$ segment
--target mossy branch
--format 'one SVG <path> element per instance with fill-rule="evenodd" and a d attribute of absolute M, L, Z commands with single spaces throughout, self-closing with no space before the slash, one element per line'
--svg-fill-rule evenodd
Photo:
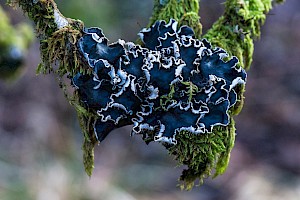
<path fill-rule="evenodd" d="M 154 24 L 155 21 L 160 20 L 164 20 L 167 22 L 171 19 L 176 19 L 174 20 L 178 21 L 179 26 L 186 25 L 190 27 L 194 30 L 196 36 L 200 38 L 202 33 L 202 25 L 199 23 L 200 17 L 198 14 L 199 8 L 199 1 L 197 0 L 167 0 L 163 1 L 159 0 L 154 0 L 154 7 L 152 16 L 150 20 L 149 26 L 153 24 Z"/>
<path fill-rule="evenodd" d="M 11 0 L 7 2 L 13 6 L 20 6 L 22 9 L 34 23 L 35 25 L 37 37 L 40 43 L 40 49 L 42 61 L 37 68 L 37 73 L 42 73 L 46 74 L 52 72 L 57 74 L 59 78 L 61 87 L 64 91 L 66 97 L 71 105 L 76 109 L 81 127 L 84 133 L 83 155 L 83 159 L 86 172 L 90 176 L 93 170 L 94 162 L 94 147 L 97 141 L 91 129 L 92 125 L 90 124 L 94 121 L 95 115 L 87 110 L 79 99 L 78 93 L 76 93 L 69 95 L 66 88 L 68 87 L 62 80 L 64 76 L 72 77 L 79 72 L 84 74 L 91 73 L 90 69 L 82 59 L 77 47 L 77 40 L 82 36 L 84 24 L 80 20 L 76 20 L 64 17 L 57 8 L 56 3 L 52 0 Z"/>
<path fill-rule="evenodd" d="M 227 0 L 225 4 L 225 13 L 214 23 L 212 27 L 204 36 L 204 38 L 207 38 L 213 45 L 218 46 L 228 51 L 232 55 L 237 56 L 240 62 L 240 65 L 247 70 L 249 70 L 252 62 L 253 53 L 254 49 L 254 45 L 253 41 L 260 37 L 260 31 L 261 27 L 266 20 L 266 16 L 272 8 L 272 3 L 281 3 L 284 1 L 264 0 Z"/>
<path fill-rule="evenodd" d="M 7 2 L 14 6 L 19 5 L 22 9 L 35 24 L 36 32 L 38 38 L 40 42 L 40 48 L 42 61 L 37 70 L 38 73 L 47 73 L 54 72 L 62 76 L 66 74 L 71 75 L 71 76 L 80 71 L 83 72 L 88 73 L 88 67 L 85 68 L 81 63 L 79 53 L 77 49 L 77 39 L 81 37 L 83 28 L 83 22 L 65 17 L 61 14 L 53 0 L 11 0 Z M 57 70 L 54 69 L 52 64 L 56 62 L 57 60 L 60 64 Z"/>
<path fill-rule="evenodd" d="M 199 15 L 199 0 L 155 0 L 153 14 L 150 20 L 149 26 L 158 20 L 163 20 L 168 21 L 172 18 L 178 21 L 179 25 L 187 25 L 193 28 L 196 37 L 208 39 L 214 46 L 223 48 L 232 56 L 237 56 L 240 62 L 239 65 L 245 69 L 249 69 L 252 62 L 253 50 L 253 40 L 260 37 L 260 28 L 266 19 L 266 15 L 272 7 L 272 2 L 280 3 L 282 0 L 273 1 L 271 0 L 227 0 L 225 4 L 225 13 L 217 20 L 209 31 L 202 37 L 202 28 Z M 83 34 L 83 24 L 80 20 L 75 20 L 64 17 L 59 11 L 53 0 L 12 0 L 8 3 L 19 5 L 35 23 L 38 37 L 40 39 L 42 63 L 37 70 L 44 73 L 55 72 L 61 77 L 65 75 L 73 76 L 79 72 L 83 74 L 91 72 L 85 62 L 81 58 L 77 49 L 77 41 Z M 170 154 L 174 155 L 179 164 L 187 165 L 188 169 L 184 170 L 180 179 L 182 182 L 182 188 L 188 189 L 192 188 L 196 179 L 202 183 L 204 178 L 211 175 L 214 169 L 214 176 L 224 173 L 227 167 L 235 138 L 235 130 L 233 116 L 239 113 L 243 105 L 244 86 L 238 86 L 237 91 L 237 102 L 228 114 L 230 115 L 230 122 L 228 126 L 215 126 L 212 133 L 198 135 L 192 134 L 182 131 L 176 135 L 177 145 L 170 146 L 166 146 Z M 81 103 L 77 94 L 70 96 L 65 92 L 68 99 L 78 112 L 80 123 L 84 132 L 84 143 L 83 147 L 84 155 L 84 162 L 87 173 L 91 175 L 93 167 L 93 160 L 94 156 L 93 149 L 97 141 L 93 132 L 91 123 L 95 121 L 96 115 L 85 108 Z M 57 60 L 59 63 L 58 69 L 54 69 L 53 65 Z M 191 87 L 191 98 L 195 89 Z M 62 83 L 62 87 L 66 92 L 66 86 Z"/>

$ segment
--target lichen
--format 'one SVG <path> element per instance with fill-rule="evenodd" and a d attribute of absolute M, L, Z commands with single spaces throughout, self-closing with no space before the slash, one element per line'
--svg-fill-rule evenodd
<path fill-rule="evenodd" d="M 227 126 L 229 122 L 229 109 L 236 104 L 237 98 L 235 87 L 246 82 L 246 72 L 240 68 L 236 68 L 238 61 L 235 57 L 227 58 L 227 54 L 223 49 L 217 48 L 212 49 L 208 41 L 194 39 L 194 33 L 190 27 L 184 26 L 177 28 L 178 21 L 171 20 L 168 24 L 164 21 L 157 21 L 152 27 L 142 30 L 139 34 L 144 44 L 144 47 L 120 40 L 108 46 L 108 41 L 100 29 L 95 28 L 85 29 L 85 33 L 78 42 L 79 48 L 93 72 L 91 75 L 77 74 L 73 77 L 73 83 L 79 93 L 80 99 L 89 109 L 98 115 L 94 125 L 95 134 L 100 143 L 113 129 L 133 123 L 133 134 L 153 135 L 153 141 L 177 144 L 176 133 L 183 131 L 188 131 L 194 134 L 200 134 L 211 133 L 214 126 Z M 145 137 L 148 143 L 150 138 Z"/>
<path fill-rule="evenodd" d="M 95 131 L 94 137 L 101 143 L 113 129 L 133 123 L 133 134 L 142 134 L 146 143 L 154 141 L 162 143 L 180 164 L 188 165 L 188 169 L 184 170 L 181 179 L 183 188 L 190 189 L 197 178 L 201 183 L 204 177 L 211 175 L 211 171 L 215 168 L 215 176 L 223 173 L 227 166 L 235 135 L 234 122 L 230 115 L 236 104 L 240 104 L 238 94 L 246 79 L 246 75 L 243 69 L 237 67 L 238 60 L 234 57 L 228 58 L 226 52 L 219 48 L 213 48 L 208 41 L 195 39 L 193 30 L 186 26 L 178 28 L 175 19 L 169 22 L 159 21 L 149 28 L 143 29 L 139 34 L 144 45 L 142 47 L 131 42 L 118 41 L 109 45 L 101 29 L 95 28 L 85 29 L 83 36 L 79 40 L 79 49 L 89 66 L 93 70 L 92 74 L 77 73 L 72 79 L 80 100 L 85 108 L 96 115 L 86 129 Z M 92 154 L 86 154 L 88 162 Z"/>

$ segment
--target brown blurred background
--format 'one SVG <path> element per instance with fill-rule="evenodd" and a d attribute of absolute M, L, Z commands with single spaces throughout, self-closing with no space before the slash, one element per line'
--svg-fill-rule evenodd
<path fill-rule="evenodd" d="M 113 132 L 95 151 L 95 171 L 90 179 L 83 170 L 81 145 L 82 137 L 74 109 L 68 104 L 53 75 L 35 75 L 35 69 L 40 61 L 38 42 L 31 46 L 21 78 L 13 83 L 0 82 L 0 200 L 7 200 L 133 200 L 216 200 L 220 199 L 237 200 L 296 200 L 300 199 L 300 11 L 300 0 L 287 0 L 286 4 L 275 7 L 269 14 L 260 39 L 255 44 L 254 62 L 248 76 L 245 107 L 242 112 L 236 119 L 237 133 L 236 144 L 233 150 L 229 167 L 225 174 L 213 180 L 207 179 L 204 185 L 189 192 L 176 189 L 177 179 L 181 172 L 181 167 L 174 167 L 176 164 L 160 144 L 152 143 L 147 146 L 138 136 L 129 137 L 130 126 Z M 67 1 L 57 0 L 58 6 L 65 16 L 83 20 L 87 26 L 100 26 L 111 42 L 121 38 L 127 41 L 135 41 L 139 30 L 147 25 L 153 4 L 151 0 L 87 0 L 83 1 L 77 0 Z M 200 13 L 205 32 L 222 13 L 224 0 L 202 0 Z M 13 10 L 4 5 L 5 0 L 0 0 L 1 5 L 6 9 L 13 22 L 27 21 L 20 9 Z"/>

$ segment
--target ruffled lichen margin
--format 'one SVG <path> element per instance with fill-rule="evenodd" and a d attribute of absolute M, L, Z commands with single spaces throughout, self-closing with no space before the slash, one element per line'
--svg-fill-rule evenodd
<path fill-rule="evenodd" d="M 63 77 L 72 77 L 77 73 L 88 74 L 92 73 L 90 69 L 83 59 L 77 48 L 77 41 L 83 34 L 83 25 L 82 21 L 65 18 L 59 11 L 53 0 L 12 0 L 7 2 L 13 5 L 19 5 L 23 10 L 35 23 L 37 36 L 40 41 L 40 48 L 42 61 L 37 70 L 40 73 L 48 73 L 53 72 L 58 75 L 60 84 L 70 104 L 74 106 L 78 114 L 79 121 L 84 134 L 83 155 L 84 164 L 87 174 L 91 175 L 93 169 L 94 155 L 94 146 L 98 143 L 95 137 L 92 123 L 96 120 L 97 116 L 82 105 L 76 92 L 73 94 L 67 93 L 67 85 Z M 264 23 L 267 14 L 271 9 L 274 3 L 282 3 L 284 0 L 227 0 L 225 4 L 225 12 L 213 25 L 209 31 L 204 35 L 202 35 L 202 27 L 199 21 L 199 0 L 155 0 L 153 14 L 150 20 L 149 27 L 158 20 L 163 20 L 168 21 L 172 18 L 178 21 L 179 25 L 188 25 L 193 29 L 197 38 L 206 38 L 213 46 L 220 47 L 226 50 L 230 56 L 236 56 L 239 60 L 239 66 L 249 71 L 252 60 L 254 46 L 252 41 L 260 36 L 260 27 Z M 165 145 L 171 155 L 173 155 L 180 165 L 187 165 L 180 178 L 182 189 L 190 189 L 194 186 L 194 182 L 198 179 L 201 185 L 203 179 L 213 174 L 214 177 L 225 172 L 235 140 L 235 129 L 233 116 L 238 114 L 241 110 L 243 105 L 244 99 L 243 95 L 245 90 L 244 85 L 240 85 L 236 90 L 237 94 L 237 103 L 229 110 L 230 120 L 229 126 L 214 126 L 212 133 L 197 135 L 182 131 L 176 135 L 177 145 Z"/>

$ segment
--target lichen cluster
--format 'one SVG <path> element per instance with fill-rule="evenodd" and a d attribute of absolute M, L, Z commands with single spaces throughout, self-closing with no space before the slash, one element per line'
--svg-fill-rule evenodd
<path fill-rule="evenodd" d="M 95 134 L 100 142 L 114 129 L 129 124 L 133 124 L 133 134 L 143 134 L 143 138 L 148 142 L 152 140 L 177 145 L 176 134 L 182 130 L 196 135 L 211 133 L 214 126 L 218 125 L 227 126 L 229 122 L 228 110 L 237 102 L 237 96 L 235 90 L 236 85 L 245 84 L 246 74 L 244 70 L 236 67 L 238 60 L 234 57 L 229 59 L 224 49 L 216 48 L 212 49 L 209 43 L 205 40 L 201 41 L 194 38 L 193 30 L 187 26 L 177 27 L 177 21 L 171 20 L 167 25 L 165 21 L 158 21 L 151 28 L 142 30 L 139 34 L 144 43 L 143 47 L 130 42 L 119 41 L 108 46 L 108 41 L 100 29 L 96 28 L 85 29 L 85 33 L 78 43 L 81 51 L 93 71 L 93 75 L 84 75 L 79 73 L 73 78 L 73 82 L 79 93 L 81 101 L 85 103 L 88 108 L 99 116 L 94 123 Z"/>

